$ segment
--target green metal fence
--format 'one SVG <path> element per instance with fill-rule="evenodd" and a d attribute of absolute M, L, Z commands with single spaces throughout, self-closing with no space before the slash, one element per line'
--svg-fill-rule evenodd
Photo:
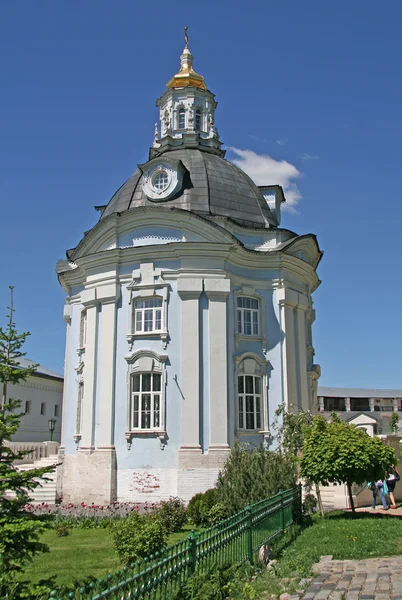
<path fill-rule="evenodd" d="M 198 534 L 192 533 L 184 540 L 116 572 L 99 581 L 80 588 L 64 596 L 55 591 L 50 594 L 50 600 L 135 600 L 163 600 L 171 598 L 189 576 L 197 572 L 204 572 L 216 566 L 247 561 L 253 562 L 260 546 L 282 533 L 293 521 L 293 512 L 301 509 L 301 486 L 279 493 L 275 496 L 249 506 L 237 514 Z"/>

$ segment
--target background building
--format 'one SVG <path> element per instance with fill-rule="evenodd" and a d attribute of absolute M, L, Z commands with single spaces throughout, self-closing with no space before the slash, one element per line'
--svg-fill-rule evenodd
<path fill-rule="evenodd" d="M 348 388 L 326 387 L 320 386 L 318 389 L 318 411 L 328 416 L 333 411 L 337 412 L 343 419 L 355 424 L 360 427 L 365 429 L 370 435 L 385 434 L 389 434 L 389 418 L 393 412 L 402 412 L 402 390 L 364 389 L 366 388 Z"/>
<path fill-rule="evenodd" d="M 53 372 L 39 365 L 33 375 L 25 382 L 14 385 L 9 384 L 7 390 L 7 399 L 21 399 L 21 412 L 25 412 L 17 432 L 13 437 L 13 442 L 41 442 L 50 440 L 49 419 L 55 419 L 53 436 L 53 440 L 60 443 L 63 394 L 63 376 Z M 31 365 L 35 362 L 21 357 L 18 361 L 23 369 Z"/>
<path fill-rule="evenodd" d="M 315 317 L 311 295 L 320 283 L 315 271 L 322 256 L 315 235 L 299 235 L 280 227 L 280 206 L 285 200 L 282 188 L 267 180 L 267 186 L 257 187 L 243 171 L 226 160 L 215 124 L 216 102 L 203 77 L 192 70 L 193 58 L 186 42 L 179 71 L 167 84 L 167 89 L 157 101 L 161 125 L 155 125 L 154 140 L 149 157 L 121 187 L 106 206 L 97 206 L 101 219 L 57 265 L 59 279 L 68 295 L 65 308 L 67 335 L 62 442 L 59 456 L 63 463 L 58 476 L 58 493 L 64 500 L 94 502 L 157 500 L 177 495 L 185 499 L 212 486 L 235 440 L 269 446 L 275 409 L 282 404 L 311 410 L 316 404 L 316 388 L 320 370 L 314 362 L 312 327 Z"/>

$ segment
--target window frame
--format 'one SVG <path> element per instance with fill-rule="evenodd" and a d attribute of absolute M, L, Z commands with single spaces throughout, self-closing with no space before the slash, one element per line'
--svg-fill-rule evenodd
<path fill-rule="evenodd" d="M 46 402 L 41 402 L 40 405 L 40 415 L 42 416 L 46 416 Z"/>
<path fill-rule="evenodd" d="M 195 130 L 198 131 L 203 131 L 203 112 L 201 108 L 199 107 L 197 107 L 195 111 Z M 197 120 L 198 122 L 198 127 L 197 124 Z"/>
<path fill-rule="evenodd" d="M 143 283 L 135 278 L 135 272 L 133 272 L 133 279 L 127 287 L 129 294 L 128 300 L 129 320 L 129 330 L 126 337 L 129 345 L 129 351 L 133 350 L 133 346 L 136 339 L 153 338 L 160 338 L 162 343 L 162 349 L 166 349 L 169 337 L 168 322 L 168 311 L 169 289 L 169 284 L 164 281 L 162 276 L 159 276 L 156 282 L 152 283 Z M 145 300 L 154 298 L 162 298 L 161 317 L 161 329 L 157 331 L 136 331 L 135 312 L 135 302 L 142 299 Z"/>
<path fill-rule="evenodd" d="M 162 428 L 160 427 L 161 419 L 161 404 L 162 374 L 159 372 L 147 372 L 138 372 L 132 373 L 130 378 L 131 392 L 130 421 L 130 431 L 158 431 Z M 150 390 L 144 389 L 144 378 L 149 376 L 150 384 Z M 155 404 L 158 401 L 157 418 L 158 423 L 155 425 Z M 144 407 L 144 400 L 149 395 L 149 409 Z M 146 417 L 149 412 L 149 426 L 144 425 L 144 416 Z M 135 390 L 137 377 L 139 380 L 139 389 Z M 155 382 L 158 382 L 157 389 L 155 389 Z M 136 417 L 137 412 L 137 426 L 135 423 Z M 136 407 L 136 396 L 137 398 L 137 410 Z"/>
<path fill-rule="evenodd" d="M 262 430 L 262 404 L 263 398 L 262 394 L 263 384 L 263 379 L 261 374 L 249 374 L 243 373 L 237 375 L 237 385 L 238 389 L 237 393 L 238 409 L 238 421 L 237 425 L 239 431 L 251 431 L 253 432 Z M 251 415 L 255 427 L 247 427 L 247 415 Z M 246 390 L 247 386 L 246 378 L 252 379 L 252 392 Z M 247 410 L 247 398 L 252 398 L 252 410 Z M 239 386 L 239 380 L 243 380 L 243 391 L 240 391 Z M 260 391 L 257 394 L 256 387 L 257 380 L 259 383 L 259 387 Z M 242 415 L 242 426 L 240 423 L 240 415 Z M 257 406 L 259 402 L 259 409 L 257 412 Z M 258 417 L 259 419 L 259 427 L 258 424 Z"/>
<path fill-rule="evenodd" d="M 261 341 L 261 349 L 264 354 L 267 350 L 267 345 L 268 341 L 266 331 L 266 305 L 264 296 L 256 291 L 253 286 L 243 286 L 234 290 L 233 305 L 233 317 L 235 337 L 235 344 L 236 350 L 239 350 L 241 342 L 246 341 Z M 258 302 L 258 314 L 257 318 L 258 326 L 258 334 L 246 334 L 238 332 L 238 297 L 244 297 L 253 299 Z"/>
<path fill-rule="evenodd" d="M 177 130 L 182 131 L 186 130 L 187 126 L 187 117 L 186 112 L 187 112 L 184 106 L 180 106 L 177 111 Z M 181 124 L 181 117 L 183 117 L 183 121 Z"/>
<path fill-rule="evenodd" d="M 261 319 L 260 314 L 261 312 L 259 299 L 253 296 L 247 296 L 239 294 L 236 297 L 237 328 L 237 334 L 241 336 L 254 337 L 259 337 L 260 335 L 261 324 L 260 323 Z M 258 307 L 248 306 L 239 306 L 239 300 L 249 300 L 256 303 Z M 249 312 L 250 314 L 250 333 L 246 333 L 245 330 L 246 325 L 245 314 Z M 254 328 L 255 324 L 254 317 L 255 316 L 257 317 L 256 321 L 257 329 L 255 333 Z M 240 313 L 240 330 L 239 332 L 239 311 Z"/>
<path fill-rule="evenodd" d="M 86 308 L 82 308 L 80 312 L 80 326 L 79 333 L 78 352 L 82 354 L 85 350 L 87 334 L 87 312 Z"/>
<path fill-rule="evenodd" d="M 151 297 L 137 297 L 133 302 L 133 310 L 134 332 L 136 335 L 149 334 L 160 334 L 163 330 L 163 300 L 162 296 L 155 295 Z M 150 320 L 145 318 L 147 312 L 152 312 L 152 328 L 148 330 L 145 330 L 145 323 Z M 145 306 L 141 307 L 136 306 L 140 303 L 154 302 L 156 301 L 160 301 L 159 305 L 149 307 Z M 137 329 L 138 315 L 141 315 L 141 329 Z M 158 329 L 156 326 L 158 320 L 160 325 Z M 160 313 L 159 320 L 157 317 L 157 313 Z"/>
<path fill-rule="evenodd" d="M 126 430 L 125 435 L 128 449 L 130 450 L 133 438 L 144 436 L 153 436 L 159 438 L 161 449 L 163 449 L 166 443 L 166 385 L 167 381 L 166 362 L 168 357 L 149 350 L 140 350 L 125 357 L 128 364 L 127 379 L 127 386 L 128 394 L 126 420 Z M 152 427 L 144 427 L 140 426 L 140 420 L 138 427 L 134 427 L 134 392 L 133 387 L 134 377 L 138 375 L 142 376 L 147 374 L 160 376 L 160 390 L 152 392 L 153 395 L 159 395 L 159 425 L 157 426 L 151 421 Z M 152 398 L 151 400 L 151 409 L 152 407 Z"/>
<path fill-rule="evenodd" d="M 75 434 L 74 432 L 73 438 L 78 448 L 78 446 L 82 436 L 83 407 L 84 397 L 85 392 L 84 373 L 84 362 L 81 361 L 76 370 L 78 376 L 76 382 L 77 383 L 76 396 L 77 400 L 76 407 Z"/>
<path fill-rule="evenodd" d="M 235 432 L 237 436 L 250 436 L 257 435 L 262 436 L 265 444 L 270 437 L 269 420 L 269 379 L 268 374 L 270 370 L 270 362 L 255 353 L 248 352 L 234 358 L 235 362 L 235 389 L 236 405 Z M 253 407 L 254 421 L 255 429 L 246 429 L 246 412 L 243 407 L 243 427 L 240 427 L 240 403 L 242 400 L 244 408 L 246 403 L 246 396 L 254 396 Z M 245 386 L 247 376 L 253 376 L 253 388 L 255 391 L 255 378 L 260 379 L 260 393 L 247 394 Z M 258 395 L 260 399 L 260 428 L 257 428 L 256 415 L 256 404 L 255 399 Z M 239 389 L 239 378 L 244 376 L 244 382 L 243 393 Z"/>

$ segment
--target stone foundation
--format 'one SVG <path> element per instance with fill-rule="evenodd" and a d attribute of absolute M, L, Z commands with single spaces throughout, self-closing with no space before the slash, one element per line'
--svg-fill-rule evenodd
<path fill-rule="evenodd" d="M 116 500 L 116 453 L 114 448 L 110 448 L 94 451 L 84 450 L 80 450 L 74 455 L 65 455 L 62 469 L 60 469 L 60 478 L 62 478 L 62 485 L 59 484 L 59 472 L 57 488 L 59 496 L 61 495 L 63 502 L 85 503 L 89 504 L 93 503 L 106 505 Z"/>

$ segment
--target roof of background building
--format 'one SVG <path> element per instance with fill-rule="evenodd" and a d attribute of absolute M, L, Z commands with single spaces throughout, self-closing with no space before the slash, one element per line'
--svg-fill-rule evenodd
<path fill-rule="evenodd" d="M 318 397 L 336 397 L 343 398 L 347 397 L 354 398 L 402 398 L 402 389 L 381 389 L 359 388 L 349 388 L 327 387 L 319 386 L 317 393 Z"/>
<path fill-rule="evenodd" d="M 41 365 L 39 365 L 35 371 L 35 375 L 44 377 L 48 378 L 57 379 L 63 381 L 64 379 L 63 375 L 52 371 Z M 22 368 L 27 368 L 37 363 L 29 359 L 23 358 L 19 358 L 18 361 Z"/>

